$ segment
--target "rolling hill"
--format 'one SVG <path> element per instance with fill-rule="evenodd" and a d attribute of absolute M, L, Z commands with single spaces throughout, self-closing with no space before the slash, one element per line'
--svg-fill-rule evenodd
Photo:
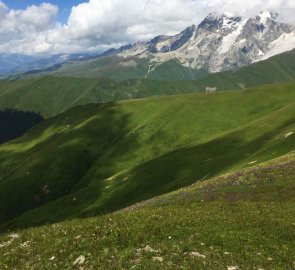
<path fill-rule="evenodd" d="M 47 224 L 40 227 L 13 231 L 0 235 L 0 248 L 3 255 L 0 261 L 0 269 L 74 269 L 78 268 L 91 269 L 205 269 L 219 270 L 240 269 L 273 269 L 284 270 L 293 268 L 294 244 L 294 175 L 295 157 L 292 153 L 276 160 L 215 178 L 199 182 L 187 188 L 149 200 L 121 211 L 104 216 L 70 220 L 55 224 Z"/>
<path fill-rule="evenodd" d="M 207 87 L 215 88 L 218 90 L 231 90 L 247 88 L 264 84 L 275 84 L 287 82 L 295 80 L 295 50 L 283 54 L 275 56 L 267 60 L 256 63 L 236 71 L 232 71 L 212 74 L 196 81 L 166 81 L 143 79 L 129 80 L 121 82 L 114 81 L 106 78 L 97 78 L 97 79 L 85 78 L 55 77 L 51 76 L 13 81 L 0 81 L 0 109 L 13 108 L 25 111 L 33 111 L 41 113 L 43 117 L 47 118 L 58 114 L 75 106 L 90 103 L 103 103 L 112 101 L 147 97 L 157 95 L 173 95 L 198 92 L 204 92 Z M 176 73 L 180 73 L 177 69 Z"/>
<path fill-rule="evenodd" d="M 295 108 L 294 83 L 280 85 L 266 86 L 240 91 L 217 92 L 212 94 L 197 94 L 163 97 L 159 97 L 102 104 L 90 104 L 76 107 L 43 122 L 24 136 L 14 141 L 0 146 L 0 219 L 15 226 L 26 226 L 114 211 L 129 205 L 191 184 L 220 174 L 266 161 L 287 153 L 294 149 Z"/>

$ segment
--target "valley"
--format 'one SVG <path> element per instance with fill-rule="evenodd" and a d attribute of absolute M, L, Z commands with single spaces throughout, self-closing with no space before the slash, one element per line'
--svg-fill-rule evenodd
<path fill-rule="evenodd" d="M 294 218 L 295 214 L 295 34 L 294 7 L 290 1 L 276 2 L 277 12 L 271 3 L 212 1 L 209 5 L 206 1 L 84 0 L 44 3 L 29 0 L 26 9 L 17 1 L 9 5 L 0 0 L 0 269 L 19 270 L 75 269 L 82 270 L 164 269 L 207 270 L 294 270 L 295 242 Z"/>

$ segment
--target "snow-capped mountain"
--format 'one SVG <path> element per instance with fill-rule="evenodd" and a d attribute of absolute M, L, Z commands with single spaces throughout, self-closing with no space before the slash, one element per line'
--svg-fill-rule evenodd
<path fill-rule="evenodd" d="M 194 25 L 187 28 L 180 33 L 174 36 L 158 36 L 148 42 L 140 42 L 117 49 L 108 50 L 104 55 L 116 55 L 124 57 L 137 57 L 150 59 L 151 70 L 162 64 L 172 59 L 177 60 L 184 66 L 196 69 L 204 69 L 210 72 L 215 72 L 238 68 L 252 63 L 258 61 L 266 59 L 272 56 L 295 48 L 295 27 L 291 25 L 284 23 L 279 20 L 278 14 L 265 11 L 258 15 L 250 18 L 234 17 L 215 12 L 208 15 L 197 27 Z"/>

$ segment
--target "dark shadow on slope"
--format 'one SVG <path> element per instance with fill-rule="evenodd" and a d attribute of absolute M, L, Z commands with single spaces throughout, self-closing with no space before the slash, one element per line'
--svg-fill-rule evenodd
<path fill-rule="evenodd" d="M 263 147 L 283 129 L 293 124 L 293 120 L 288 120 L 270 131 L 252 141 L 248 142 L 241 140 L 241 135 L 244 130 L 228 134 L 223 137 L 203 144 L 182 148 L 148 162 L 128 172 L 117 177 L 112 188 L 112 192 L 107 195 L 103 200 L 99 201 L 97 195 L 103 193 L 101 182 L 93 184 L 59 200 L 27 213 L 18 220 L 14 221 L 10 224 L 10 228 L 21 228 L 31 226 L 35 226 L 69 219 L 86 217 L 108 213 L 125 207 L 138 202 L 184 187 L 201 180 L 215 176 L 227 170 L 233 166 L 262 151 Z M 265 148 L 259 155 L 259 159 L 262 161 L 268 160 L 284 154 L 294 149 L 294 138 L 290 137 Z M 275 151 L 277 155 L 271 155 Z"/>
<path fill-rule="evenodd" d="M 0 153 L 0 163 L 4 162 L 0 168 L 0 224 L 16 217 L 28 211 L 65 196 L 71 193 L 73 188 L 88 171 L 95 162 L 104 152 L 115 144 L 128 133 L 128 129 L 129 115 L 121 111 L 119 107 L 115 104 L 110 103 L 108 104 L 92 104 L 77 107 L 58 116 L 43 122 L 38 128 L 34 130 L 26 136 L 15 142 L 16 147 L 26 140 L 29 143 L 38 142 L 26 151 Z M 137 144 L 137 140 L 135 136 L 128 146 L 128 151 L 135 151 Z M 98 184 L 93 197 L 88 197 L 88 203 L 96 199 L 100 192 Z M 51 216 L 47 216 L 49 221 Z M 53 130 L 53 134 L 49 133 Z"/>
<path fill-rule="evenodd" d="M 0 110 L 0 144 L 17 138 L 21 136 L 31 128 L 43 121 L 45 119 L 38 113 L 26 111 L 19 111 L 15 109 L 6 109 L 4 110 Z"/>
<path fill-rule="evenodd" d="M 132 204 L 141 201 L 187 186 L 195 182 L 213 177 L 223 172 L 249 157 L 259 153 L 257 159 L 265 161 L 287 153 L 295 148 L 294 138 L 285 139 L 260 152 L 270 139 L 276 136 L 280 130 L 294 123 L 294 120 L 287 121 L 275 130 L 248 143 L 240 139 L 238 134 L 233 133 L 221 138 L 199 145 L 180 149 L 148 162 L 121 176 L 122 179 L 126 177 L 130 178 L 130 181 L 118 181 L 118 186 L 112 197 L 105 202 L 102 208 L 98 209 L 98 211 L 110 212 Z"/>

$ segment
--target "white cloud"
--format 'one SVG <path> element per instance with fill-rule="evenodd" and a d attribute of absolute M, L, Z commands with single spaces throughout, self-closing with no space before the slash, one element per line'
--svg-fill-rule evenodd
<path fill-rule="evenodd" d="M 197 24 L 211 11 L 218 11 L 247 16 L 257 15 L 261 10 L 273 10 L 279 12 L 286 20 L 294 23 L 295 1 L 291 0 L 243 0 L 125 0 L 90 0 L 73 8 L 66 24 L 62 25 L 55 20 L 59 8 L 51 4 L 45 3 L 38 6 L 31 6 L 24 10 L 11 10 L 0 0 L 0 52 L 35 54 L 40 53 L 69 53 L 87 51 L 101 51 L 111 47 L 139 40 L 146 40 L 160 34 L 173 34 L 192 24 Z"/>
<path fill-rule="evenodd" d="M 55 27 L 55 19 L 58 12 L 58 7 L 47 3 L 44 3 L 38 6 L 33 5 L 24 10 L 10 10 L 0 0 L 0 53 L 39 53 L 46 50 L 45 41 L 46 30 L 47 31 L 53 27 Z"/>

